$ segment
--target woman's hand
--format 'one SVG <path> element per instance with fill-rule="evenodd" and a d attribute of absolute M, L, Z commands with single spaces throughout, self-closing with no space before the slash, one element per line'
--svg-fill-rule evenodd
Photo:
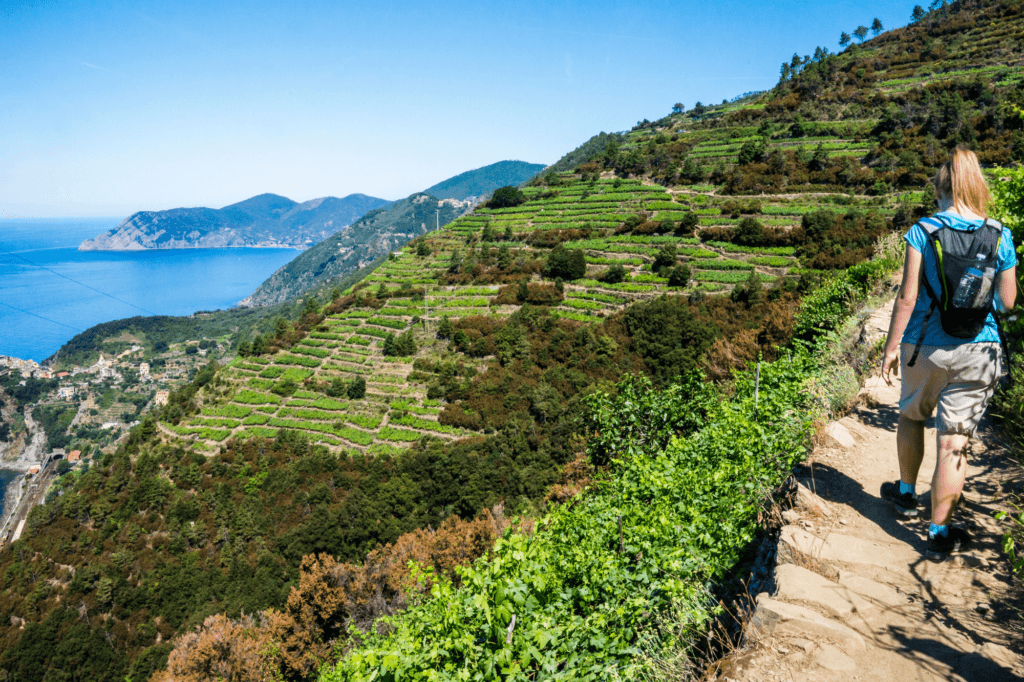
<path fill-rule="evenodd" d="M 894 347 L 889 344 L 887 344 L 882 365 L 882 377 L 887 385 L 892 386 L 894 385 L 892 378 L 899 376 L 900 356 L 900 348 L 898 345 Z"/>

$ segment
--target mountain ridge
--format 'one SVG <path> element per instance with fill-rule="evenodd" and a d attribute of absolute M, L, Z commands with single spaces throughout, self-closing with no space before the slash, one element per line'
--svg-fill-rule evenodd
<path fill-rule="evenodd" d="M 158 249 L 265 247 L 305 248 L 346 227 L 368 211 L 390 205 L 390 201 L 355 192 L 343 198 L 327 196 L 299 203 L 277 194 L 264 193 L 218 209 L 203 207 L 170 209 L 165 211 L 140 211 L 133 214 L 116 227 L 92 239 L 83 240 L 79 251 L 130 251 Z"/>
<path fill-rule="evenodd" d="M 521 184 L 544 169 L 545 164 L 534 164 L 516 160 L 506 160 L 461 173 L 427 188 L 423 192 L 439 199 L 448 199 L 463 200 L 482 197 L 500 186 Z"/>

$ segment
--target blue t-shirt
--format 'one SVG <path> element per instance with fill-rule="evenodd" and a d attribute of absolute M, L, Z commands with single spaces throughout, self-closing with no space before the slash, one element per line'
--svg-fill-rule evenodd
<path fill-rule="evenodd" d="M 970 343 L 999 342 L 998 326 L 993 315 L 989 313 L 985 325 L 980 333 L 972 339 L 962 339 L 947 335 L 942 328 L 938 310 L 936 310 L 929 321 L 923 344 L 935 346 L 950 346 Z M 930 244 L 927 232 L 917 223 L 903 236 L 909 246 L 923 255 L 922 267 L 934 291 L 941 291 L 941 284 L 934 251 Z M 903 343 L 917 344 L 923 324 L 932 301 L 925 287 L 921 285 L 914 310 L 902 339 Z M 1001 272 L 1017 265 L 1017 259 L 1013 244 L 1012 235 L 1008 228 L 1003 227 L 999 248 L 997 270 Z M 942 216 L 956 230 L 971 230 L 981 226 L 982 220 L 968 220 L 953 212 L 946 211 L 935 215 Z M 1001 227 L 1000 223 L 990 218 L 989 222 Z"/>

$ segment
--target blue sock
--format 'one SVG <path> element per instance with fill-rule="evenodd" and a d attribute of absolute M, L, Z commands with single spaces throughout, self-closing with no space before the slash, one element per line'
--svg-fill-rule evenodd
<path fill-rule="evenodd" d="M 901 480 L 899 484 L 899 491 L 901 495 L 908 493 L 912 494 L 916 494 L 915 487 L 916 489 L 916 484 L 909 484 L 905 483 Z"/>
<path fill-rule="evenodd" d="M 947 536 L 948 531 L 948 525 L 939 525 L 931 522 L 929 529 L 929 537 Z"/>

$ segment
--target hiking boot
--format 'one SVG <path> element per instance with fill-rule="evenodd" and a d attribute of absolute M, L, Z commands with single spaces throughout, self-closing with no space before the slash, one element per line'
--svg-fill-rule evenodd
<path fill-rule="evenodd" d="M 892 505 L 897 514 L 905 518 L 916 518 L 918 515 L 918 501 L 916 495 L 911 493 L 900 493 L 899 481 L 895 482 L 886 482 L 881 485 L 881 498 L 893 504 Z"/>
<path fill-rule="evenodd" d="M 971 543 L 970 535 L 964 529 L 957 527 L 950 527 L 945 535 L 929 536 L 927 544 L 926 557 L 931 560 L 936 561 L 943 561 L 950 553 L 964 550 L 970 547 Z"/>

